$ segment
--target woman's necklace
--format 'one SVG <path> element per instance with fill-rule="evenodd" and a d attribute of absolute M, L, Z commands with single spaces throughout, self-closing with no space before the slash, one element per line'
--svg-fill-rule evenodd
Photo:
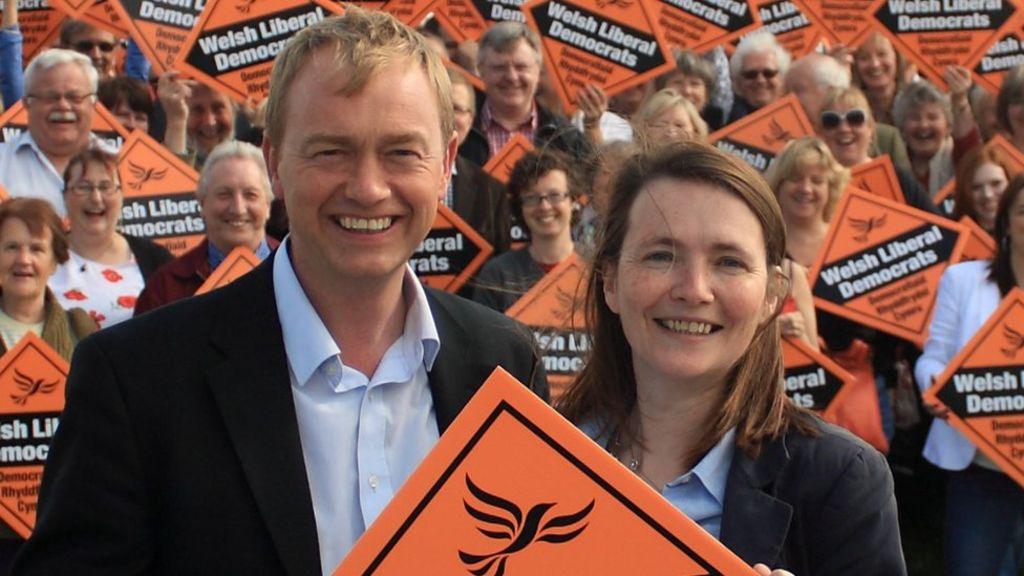
<path fill-rule="evenodd" d="M 610 453 L 617 459 L 622 458 L 626 459 L 623 463 L 626 467 L 654 489 L 660 492 L 660 488 L 653 482 L 642 472 L 643 456 L 642 449 L 638 454 L 636 450 L 636 443 L 631 443 L 627 450 L 622 441 L 621 433 L 617 431 L 612 442 Z"/>

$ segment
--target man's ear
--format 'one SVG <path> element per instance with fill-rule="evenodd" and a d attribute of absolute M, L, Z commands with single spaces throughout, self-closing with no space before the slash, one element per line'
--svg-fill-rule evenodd
<path fill-rule="evenodd" d="M 446 198 L 452 174 L 452 168 L 457 155 L 458 147 L 458 137 L 456 132 L 453 132 L 451 138 L 447 144 L 443 161 L 444 184 L 439 192 L 439 201 L 443 201 Z"/>
<path fill-rule="evenodd" d="M 271 145 L 269 139 L 264 138 L 262 145 L 262 149 L 269 177 L 274 198 L 283 200 L 283 191 L 277 169 L 278 161 L 278 152 L 276 148 Z"/>

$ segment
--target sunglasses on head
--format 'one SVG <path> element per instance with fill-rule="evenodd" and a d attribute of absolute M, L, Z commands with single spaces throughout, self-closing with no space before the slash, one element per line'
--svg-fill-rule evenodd
<path fill-rule="evenodd" d="M 750 70 L 745 70 L 740 72 L 741 77 L 747 80 L 754 80 L 759 76 L 763 76 L 766 80 L 770 80 L 776 77 L 779 73 L 779 71 L 775 69 L 754 69 Z"/>
<path fill-rule="evenodd" d="M 830 129 L 836 128 L 844 121 L 852 128 L 859 127 L 865 124 L 867 120 L 867 116 L 865 111 L 859 108 L 855 108 L 842 113 L 830 110 L 823 111 L 820 117 L 820 121 L 823 128 Z"/>
<path fill-rule="evenodd" d="M 73 46 L 76 51 L 83 53 L 91 52 L 95 48 L 99 48 L 100 51 L 108 53 L 114 50 L 119 45 L 116 43 L 102 41 L 96 42 L 86 40 L 84 41 L 76 42 Z"/>

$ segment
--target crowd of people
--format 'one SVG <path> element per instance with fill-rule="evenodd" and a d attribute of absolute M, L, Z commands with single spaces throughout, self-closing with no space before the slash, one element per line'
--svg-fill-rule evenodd
<path fill-rule="evenodd" d="M 878 31 L 856 45 L 792 55 L 765 29 L 743 36 L 729 55 L 721 46 L 702 54 L 677 49 L 672 71 L 615 95 L 586 85 L 570 114 L 557 98 L 537 33 L 517 21 L 493 24 L 478 41 L 456 44 L 432 18 L 416 32 L 383 13 L 353 9 L 299 32 L 276 60 L 267 99 L 254 107 L 172 70 L 155 75 L 135 44 L 84 22 L 66 21 L 56 46 L 42 51 L 23 69 L 17 9 L 4 10 L 0 39 L 0 89 L 5 107 L 24 104 L 28 128 L 0 144 L 0 185 L 12 199 L 0 204 L 0 345 L 5 351 L 31 331 L 69 360 L 68 401 L 43 479 L 36 531 L 26 545 L 10 531 L 0 537 L 0 570 L 21 574 L 136 572 L 331 573 L 494 367 L 501 365 L 546 400 L 547 382 L 532 334 L 502 314 L 561 262 L 580 256 L 590 266 L 584 308 L 593 341 L 586 365 L 555 406 L 614 457 L 764 575 L 905 574 L 908 564 L 960 576 L 1016 576 L 1024 566 L 1024 490 L 947 422 L 948 411 L 919 399 L 1014 286 L 1024 281 L 1024 175 L 1006 150 L 989 142 L 998 134 L 1024 153 L 1024 66 L 1009 71 L 998 94 L 989 94 L 959 65 L 944 70 L 945 91 L 929 81 Z M 943 275 L 925 348 L 814 307 L 807 271 L 818 261 L 835 209 L 857 167 L 888 154 L 907 205 L 937 216 L 972 219 L 996 241 L 994 259 L 953 265 Z M 97 101 L 129 130 L 144 131 L 201 174 L 196 192 L 205 228 L 203 242 L 176 257 L 157 243 L 119 231 L 124 198 L 114 149 L 90 131 Z M 461 294 L 481 305 L 423 287 L 405 264 L 434 222 L 438 203 L 450 207 L 495 249 Z M 790 141 L 763 174 L 708 144 L 710 134 L 788 95 L 794 94 L 816 133 Z M 855 388 L 829 424 L 787 400 L 782 383 L 781 338 L 800 339 L 855 375 Z M 928 492 L 946 520 L 923 535 L 899 531 L 897 511 L 923 478 L 948 482 L 948 490 Z M 204 298 L 191 296 L 238 246 L 264 261 L 253 273 Z M 534 143 L 502 183 L 483 168 L 516 135 Z M 939 535 L 923 550 L 902 544 Z M 953 182 L 951 200 L 937 196 Z"/>

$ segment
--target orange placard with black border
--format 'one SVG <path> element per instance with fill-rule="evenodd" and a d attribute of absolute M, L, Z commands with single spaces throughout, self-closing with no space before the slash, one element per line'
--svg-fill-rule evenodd
<path fill-rule="evenodd" d="M 761 20 L 752 0 L 653 0 L 652 4 L 660 26 L 670 47 L 677 47 L 698 52 L 705 52 L 719 45 L 725 44 L 761 26 Z M 608 0 L 608 5 L 625 0 Z"/>
<path fill-rule="evenodd" d="M 453 70 L 463 75 L 477 91 L 484 92 L 486 87 L 484 83 L 480 77 L 474 73 L 467 70 L 463 67 L 451 60 L 446 60 L 445 63 L 446 68 Z"/>
<path fill-rule="evenodd" d="M 488 0 L 438 0 L 434 5 L 435 15 L 444 30 L 458 43 L 478 40 L 493 23 L 505 21 L 525 22 L 525 16 L 519 8 L 522 4 L 522 0 L 516 1 Z"/>
<path fill-rule="evenodd" d="M 894 167 L 890 158 L 886 153 L 866 163 L 858 165 L 850 170 L 850 178 L 849 185 L 898 203 L 905 203 L 905 199 Z"/>
<path fill-rule="evenodd" d="M 878 24 L 867 16 L 875 0 L 792 0 L 811 21 L 816 23 L 818 27 L 824 34 L 827 41 L 831 44 L 841 44 L 853 48 L 857 47 Z"/>
<path fill-rule="evenodd" d="M 507 315 L 531 328 L 547 374 L 552 402 L 556 402 L 584 365 L 589 346 L 589 338 L 582 308 L 587 279 L 587 266 L 577 254 L 573 254 L 549 272 L 506 311 Z"/>
<path fill-rule="evenodd" d="M 456 213 L 444 205 L 439 205 L 435 221 L 427 236 L 419 245 L 410 260 L 410 264 L 417 276 L 425 285 L 450 292 L 456 292 L 471 278 L 490 256 L 493 252 L 493 247 Z"/>
<path fill-rule="evenodd" d="M 976 260 L 989 260 L 994 259 L 997 247 L 995 239 L 972 219 L 968 216 L 964 216 L 957 221 L 965 228 L 969 234 L 969 238 L 961 256 L 961 261 Z"/>
<path fill-rule="evenodd" d="M 106 144 L 108 148 L 115 151 L 120 149 L 128 136 L 128 132 L 104 106 L 97 101 L 94 107 L 91 129 L 92 133 Z M 25 108 L 23 101 L 19 101 L 0 115 L 0 142 L 11 142 L 28 129 L 28 112 Z"/>
<path fill-rule="evenodd" d="M 194 76 L 215 90 L 227 94 L 239 102 L 262 100 L 268 94 L 270 75 L 274 59 L 290 38 L 300 30 L 310 26 L 330 16 L 343 13 L 343 7 L 338 3 L 325 0 L 275 0 L 271 3 L 254 0 L 208 0 L 197 22 L 183 43 L 176 62 L 180 70 Z"/>
<path fill-rule="evenodd" d="M 850 385 L 854 383 L 856 378 L 825 355 L 807 345 L 802 339 L 785 337 L 781 340 L 785 372 L 784 378 L 786 394 L 795 405 L 822 413 L 823 419 L 832 420 L 836 407 L 840 405 Z"/>
<path fill-rule="evenodd" d="M 354 5 L 369 10 L 387 12 L 402 22 L 414 28 L 418 28 L 424 21 L 432 10 L 436 12 L 437 0 L 396 0 L 374 1 L 344 1 L 338 0 L 337 4 L 343 7 L 347 5 Z"/>
<path fill-rule="evenodd" d="M 108 0 L 151 65 L 154 72 L 158 75 L 175 68 L 175 63 L 188 36 L 197 25 L 201 12 L 208 2 L 205 0 Z"/>
<path fill-rule="evenodd" d="M 994 95 L 998 93 L 1006 73 L 1015 67 L 1024 63 L 1024 18 L 1019 18 L 1017 24 L 999 36 L 995 43 L 984 52 L 971 67 L 975 80 L 990 93 Z"/>
<path fill-rule="evenodd" d="M 753 570 L 633 473 L 500 368 L 496 369 L 335 572 L 335 576 L 434 574 L 557 574 L 673 576 L 754 576 Z"/>
<path fill-rule="evenodd" d="M 529 0 L 522 7 L 528 23 L 540 36 L 548 69 L 552 73 L 555 87 L 567 110 L 574 110 L 579 92 L 587 85 L 596 85 L 612 96 L 675 68 L 675 62 L 648 0 L 620 0 L 612 2 L 601 0 Z"/>
<path fill-rule="evenodd" d="M 958 262 L 969 235 L 960 225 L 947 219 L 856 189 L 848 189 L 840 200 L 818 257 L 812 268 L 810 281 L 815 303 L 818 308 L 910 341 L 920 346 L 924 344 L 934 306 L 938 281 L 942 273 L 950 264 Z"/>
<path fill-rule="evenodd" d="M 794 58 L 799 58 L 815 50 L 821 43 L 825 36 L 816 22 L 806 16 L 799 5 L 790 0 L 754 0 L 754 7 L 758 13 L 762 22 L 762 28 L 771 32 L 782 47 L 786 49 Z M 738 43 L 738 39 L 732 42 L 733 46 Z"/>
<path fill-rule="evenodd" d="M 0 358 L 0 470 L 0 518 L 22 537 L 27 538 L 34 529 L 40 482 L 51 440 L 58 427 L 65 400 L 65 384 L 69 368 L 64 359 L 39 337 L 30 332 Z"/>
<path fill-rule="evenodd" d="M 68 16 L 75 19 L 80 19 L 83 14 L 89 9 L 95 0 L 47 0 L 51 6 L 62 12 Z"/>
<path fill-rule="evenodd" d="M 950 409 L 949 424 L 963 434 L 1015 481 L 1024 487 L 1024 386 L 1024 291 L 1016 287 L 1008 293 L 999 306 L 975 335 L 951 361 L 929 389 L 923 395 L 923 401 L 930 403 L 938 402 Z"/>
<path fill-rule="evenodd" d="M 118 170 L 124 198 L 122 210 L 121 231 L 127 234 L 152 240 L 162 245 L 178 257 L 199 243 L 204 238 L 205 226 L 200 211 L 199 202 L 195 195 L 199 176 L 196 171 L 146 134 L 136 130 L 130 135 L 119 156 Z"/>
<path fill-rule="evenodd" d="M 67 17 L 64 12 L 53 7 L 48 0 L 18 0 L 18 23 L 22 36 L 22 68 L 27 67 L 28 63 L 42 50 L 56 43 L 59 35 L 59 30 L 62 23 Z"/>
<path fill-rule="evenodd" d="M 502 148 L 485 163 L 483 170 L 503 184 L 507 184 L 512 170 L 517 162 L 528 152 L 534 150 L 533 144 L 528 140 L 522 136 L 517 134 L 510 139 Z"/>
<path fill-rule="evenodd" d="M 243 246 L 238 246 L 230 252 L 200 287 L 196 290 L 195 295 L 203 294 L 228 285 L 251 271 L 259 265 L 260 261 L 253 251 Z"/>
<path fill-rule="evenodd" d="M 895 50 L 916 64 L 921 74 L 942 89 L 948 89 L 943 76 L 946 66 L 953 65 L 972 67 L 999 38 L 1008 31 L 1017 19 L 1021 6 L 1018 0 L 875 0 L 869 9 L 871 15 L 878 24 L 877 28 L 892 41 Z"/>
<path fill-rule="evenodd" d="M 709 135 L 709 141 L 718 148 L 740 158 L 762 173 L 766 170 L 774 158 L 791 139 L 814 135 L 813 126 L 795 96 L 789 95 L 746 116 Z"/>
<path fill-rule="evenodd" d="M 109 32 L 119 37 L 130 37 L 131 31 L 121 14 L 118 13 L 114 5 L 115 0 L 95 0 L 81 16 L 80 19 L 96 27 Z"/>

